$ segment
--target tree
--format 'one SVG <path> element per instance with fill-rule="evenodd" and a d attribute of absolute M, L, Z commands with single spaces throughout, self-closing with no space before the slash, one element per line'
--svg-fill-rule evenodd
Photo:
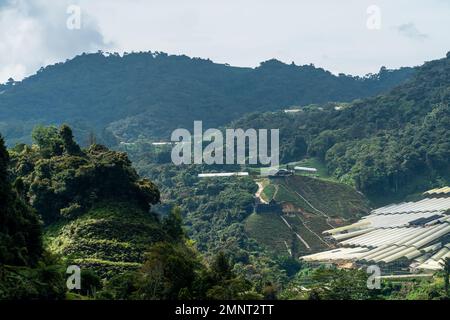
<path fill-rule="evenodd" d="M 104 146 L 98 145 L 92 145 L 86 150 L 82 151 L 73 139 L 72 130 L 67 125 L 63 125 L 59 131 L 54 127 L 37 127 L 33 132 L 33 139 L 40 148 L 24 148 L 16 150 L 12 153 L 15 166 L 12 169 L 14 176 L 19 178 L 17 186 L 21 195 L 29 197 L 32 205 L 42 217 L 46 224 L 52 223 L 62 217 L 73 219 L 84 213 L 97 203 L 112 200 L 116 201 L 135 202 L 144 212 L 149 212 L 151 205 L 159 202 L 160 196 L 158 188 L 149 179 L 141 179 L 132 165 L 127 154 L 110 150 Z"/>
<path fill-rule="evenodd" d="M 0 261 L 5 264 L 28 266 L 26 265 L 35 265 L 40 258 L 43 250 L 42 241 L 41 227 L 39 219 L 36 213 L 24 203 L 13 189 L 10 182 L 8 173 L 9 155 L 5 147 L 3 138 L 0 135 Z"/>
<path fill-rule="evenodd" d="M 230 264 L 229 260 L 225 254 L 223 253 L 225 252 L 219 252 L 215 257 L 211 268 L 213 273 L 214 278 L 215 278 L 220 281 L 230 279 L 233 275 Z"/>
<path fill-rule="evenodd" d="M 308 299 L 321 300 L 363 300 L 368 299 L 371 297 L 369 289 L 367 287 L 367 274 L 361 270 L 348 270 L 320 268 L 315 271 L 312 276 L 312 280 L 314 281 L 314 285 Z"/>
<path fill-rule="evenodd" d="M 97 291 L 102 288 L 102 285 L 100 277 L 92 270 L 88 269 L 83 269 L 81 272 L 81 284 L 82 282 L 80 293 L 86 296 L 95 296 Z"/>
<path fill-rule="evenodd" d="M 58 132 L 58 129 L 54 126 L 50 126 L 46 127 L 41 125 L 38 125 L 33 129 L 32 134 L 33 143 L 37 144 L 44 158 L 48 158 L 54 155 L 61 155 L 63 151 L 63 142 Z"/>
<path fill-rule="evenodd" d="M 194 281 L 196 280 L 197 272 L 201 265 L 195 252 L 182 244 L 178 244 L 165 242 L 160 242 L 151 246 L 149 250 L 146 254 L 146 259 L 141 270 L 138 293 L 139 298 L 144 299 L 178 299 L 181 292 L 185 296 L 192 291 Z"/>
<path fill-rule="evenodd" d="M 450 265 L 450 258 L 448 257 L 446 258 L 445 258 L 443 262 L 441 262 L 442 267 L 443 265 L 444 279 L 444 289 L 446 294 L 449 295 L 449 283 Z"/>
<path fill-rule="evenodd" d="M 276 300 L 277 298 L 277 289 L 271 282 L 267 282 L 269 283 L 266 283 L 263 289 L 263 292 L 264 300 Z"/>
<path fill-rule="evenodd" d="M 255 293 L 251 291 L 252 287 L 251 282 L 240 277 L 235 277 L 228 280 L 224 280 L 224 281 L 214 286 L 207 291 L 207 298 L 217 300 L 257 300 L 262 299 L 262 296 Z"/>
<path fill-rule="evenodd" d="M 63 143 L 63 147 L 65 152 L 70 155 L 79 155 L 82 153 L 80 148 L 76 142 L 75 143 L 72 131 L 72 130 L 69 126 L 64 124 L 65 125 L 62 125 L 60 129 L 59 134 Z"/>
<path fill-rule="evenodd" d="M 176 241 L 178 241 L 184 238 L 185 237 L 185 233 L 183 229 L 183 225 L 181 213 L 181 209 L 178 207 L 174 207 L 163 221 L 163 230 L 172 238 Z"/>

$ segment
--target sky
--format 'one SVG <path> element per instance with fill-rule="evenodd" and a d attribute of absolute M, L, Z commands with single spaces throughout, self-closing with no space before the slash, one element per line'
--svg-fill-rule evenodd
<path fill-rule="evenodd" d="M 211 59 L 216 62 L 237 66 L 256 67 L 263 61 L 275 58 L 284 62 L 300 65 L 312 63 L 336 74 L 341 73 L 360 75 L 378 72 L 381 66 L 392 68 L 419 65 L 426 61 L 441 58 L 450 50 L 450 0 L 316 0 L 312 1 L 292 0 L 76 0 L 0 0 L 0 84 L 11 77 L 18 81 L 33 74 L 43 66 L 66 60 L 84 52 L 94 52 L 101 50 L 108 52 L 157 51 Z"/>

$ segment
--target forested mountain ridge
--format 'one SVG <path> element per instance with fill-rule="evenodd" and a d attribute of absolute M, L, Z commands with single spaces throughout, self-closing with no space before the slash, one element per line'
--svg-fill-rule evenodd
<path fill-rule="evenodd" d="M 73 139 L 71 128 L 64 124 L 61 128 L 39 126 L 33 132 L 34 145 L 17 145 L 8 152 L 0 139 L 0 259 L 0 299 L 160 299 L 260 299 L 264 297 L 263 287 L 258 286 L 234 272 L 227 256 L 219 253 L 207 261 L 198 253 L 184 231 L 180 209 L 175 208 L 162 218 L 150 208 L 161 200 L 158 188 L 149 179 L 141 179 L 133 168 L 126 154 L 110 150 L 102 145 L 93 144 L 83 150 Z M 66 267 L 75 264 L 81 268 L 82 288 L 69 292 L 65 285 L 67 277 Z M 37 215 L 45 222 L 42 227 Z"/>
<path fill-rule="evenodd" d="M 352 184 L 369 195 L 388 195 L 393 193 L 402 196 L 415 192 L 419 192 L 438 185 L 444 185 L 449 182 L 450 135 L 450 61 L 450 54 L 445 58 L 429 62 L 418 68 L 412 79 L 383 95 L 371 98 L 357 100 L 349 104 L 330 103 L 323 105 L 310 105 L 297 114 L 271 113 L 249 115 L 235 122 L 233 126 L 246 128 L 265 127 L 269 125 L 280 129 L 280 137 L 283 161 L 292 161 L 307 156 L 319 157 L 325 162 L 330 173 L 341 180 Z"/>
<path fill-rule="evenodd" d="M 18 141 L 28 141 L 29 133 L 36 124 L 55 124 L 70 123 L 79 141 L 84 143 L 90 131 L 95 131 L 106 143 L 113 144 L 118 140 L 129 141 L 141 137 L 157 139 L 168 139 L 172 130 L 179 127 L 190 128 L 194 120 L 203 120 L 208 127 L 221 126 L 249 112 L 274 111 L 291 106 L 332 101 L 349 101 L 358 98 L 376 95 L 393 87 L 409 78 L 415 72 L 411 67 L 394 70 L 381 69 L 380 73 L 362 78 L 343 75 L 336 76 L 325 70 L 309 65 L 300 66 L 284 64 L 276 60 L 265 61 L 258 68 L 240 68 L 214 63 L 208 60 L 148 52 L 127 54 L 122 57 L 117 54 L 106 55 L 102 53 L 80 55 L 71 60 L 41 69 L 34 75 L 19 82 L 9 82 L 0 88 L 0 129 L 10 145 Z"/>
<path fill-rule="evenodd" d="M 61 254 L 83 265 L 94 265 L 101 275 L 106 274 L 110 269 L 132 267 L 142 262 L 145 250 L 152 243 L 166 240 L 167 236 L 161 226 L 156 215 L 150 212 L 151 205 L 159 202 L 159 190 L 149 179 L 140 179 L 132 167 L 125 153 L 112 151 L 103 146 L 94 144 L 83 151 L 73 139 L 71 128 L 65 125 L 59 130 L 55 127 L 36 127 L 32 134 L 36 144 L 32 146 L 18 145 L 11 151 L 11 177 L 17 186 L 22 198 L 34 208 L 43 220 L 46 231 L 46 242 L 52 252 Z"/>

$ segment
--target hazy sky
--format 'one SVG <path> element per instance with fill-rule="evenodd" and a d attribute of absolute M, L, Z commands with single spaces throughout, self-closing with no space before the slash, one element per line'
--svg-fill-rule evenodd
<path fill-rule="evenodd" d="M 257 66 L 262 61 L 275 58 L 287 63 L 306 64 L 312 63 L 336 73 L 356 74 L 361 75 L 377 72 L 382 65 L 392 68 L 415 65 L 444 56 L 450 49 L 450 0 L 317 0 L 311 1 L 293 0 L 81 0 L 0 0 L 0 83 L 11 77 L 17 80 L 34 73 L 42 66 L 65 60 L 83 52 L 108 51 L 162 51 L 172 54 L 184 54 L 238 66 Z M 78 21 L 71 10 L 73 5 L 80 7 L 80 29 L 69 29 L 66 22 Z"/>

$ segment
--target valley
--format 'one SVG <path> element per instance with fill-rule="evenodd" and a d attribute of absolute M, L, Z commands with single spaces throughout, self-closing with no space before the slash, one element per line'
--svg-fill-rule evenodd
<path fill-rule="evenodd" d="M 284 299 L 336 298 L 399 299 L 416 294 L 444 296 L 440 270 L 428 282 L 393 284 L 388 280 L 380 290 L 370 291 L 364 285 L 368 275 L 356 268 L 325 268 L 320 256 L 342 249 L 339 239 L 347 236 L 346 227 L 359 234 L 361 222 L 379 207 L 421 196 L 424 191 L 450 185 L 449 111 L 450 55 L 415 68 L 392 70 L 382 69 L 379 74 L 366 77 L 337 76 L 314 66 L 287 65 L 275 60 L 266 61 L 257 68 L 235 68 L 200 59 L 162 54 L 136 53 L 124 55 L 84 54 L 66 62 L 48 67 L 18 83 L 4 85 L 0 100 L 0 129 L 8 146 L 1 149 L 2 216 L 0 257 L 8 263 L 0 290 L 0 297 L 26 297 L 70 299 Z M 255 129 L 276 128 L 280 130 L 280 170 L 267 176 L 244 155 L 245 164 L 189 163 L 173 164 L 171 156 L 173 144 L 166 144 L 173 129 L 190 128 L 196 119 L 225 133 L 227 128 Z M 81 265 L 90 284 L 85 290 L 66 292 L 62 281 L 65 267 L 71 264 Z M 207 177 L 203 175 L 225 172 L 246 172 L 246 176 Z M 330 279 L 335 279 L 339 286 L 329 287 Z M 337 239 L 329 235 L 329 230 L 338 233 Z M 283 112 L 296 105 L 296 112 Z M 443 225 L 435 227 L 438 233 L 445 229 Z M 40 286 L 46 276 L 48 285 Z M 441 251 L 448 241 L 443 238 Z"/>

